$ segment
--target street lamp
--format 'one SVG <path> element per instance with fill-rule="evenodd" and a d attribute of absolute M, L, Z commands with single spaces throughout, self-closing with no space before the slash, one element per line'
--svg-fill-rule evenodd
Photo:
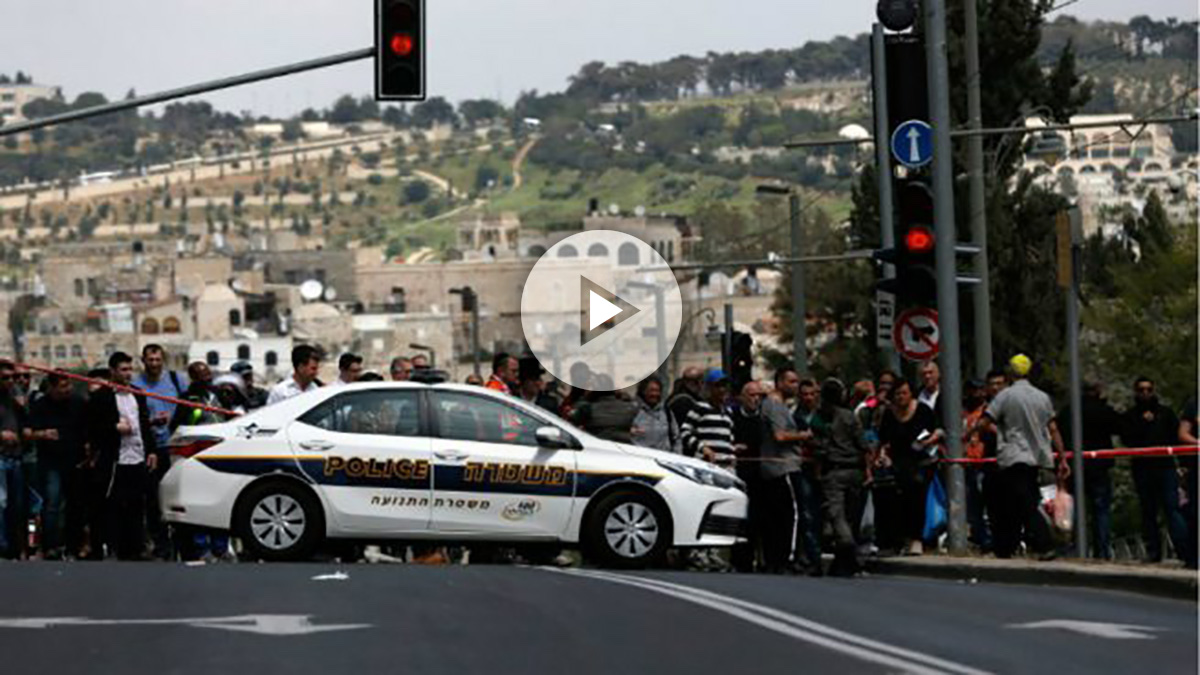
<path fill-rule="evenodd" d="M 803 266 L 798 262 L 791 262 L 791 290 L 793 306 L 793 315 L 792 319 L 794 340 L 793 361 L 794 367 L 799 374 L 804 375 L 808 372 L 807 344 L 806 302 L 804 288 Z M 791 242 L 791 256 L 794 260 L 803 257 L 803 235 L 799 192 L 795 187 L 775 184 L 764 184 L 756 186 L 755 193 L 764 196 L 787 196 L 789 201 L 789 215 Z"/>
<path fill-rule="evenodd" d="M 459 288 L 453 288 L 448 291 L 452 294 L 461 296 L 462 302 L 462 311 L 471 313 L 471 336 L 473 369 L 474 375 L 481 375 L 480 362 L 479 335 L 479 311 L 477 294 L 469 285 Z"/>

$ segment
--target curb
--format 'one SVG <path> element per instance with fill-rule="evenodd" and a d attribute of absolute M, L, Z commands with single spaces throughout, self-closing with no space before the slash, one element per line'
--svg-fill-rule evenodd
<path fill-rule="evenodd" d="M 1157 570 L 1153 573 L 1078 564 L 1030 563 L 1026 565 L 1001 564 L 995 561 L 986 561 L 955 563 L 946 558 L 923 559 L 886 558 L 866 560 L 865 568 L 871 574 L 920 577 L 962 581 L 974 580 L 995 583 L 1074 587 L 1124 591 L 1197 603 L 1198 577 L 1196 571 L 1174 570 Z"/>

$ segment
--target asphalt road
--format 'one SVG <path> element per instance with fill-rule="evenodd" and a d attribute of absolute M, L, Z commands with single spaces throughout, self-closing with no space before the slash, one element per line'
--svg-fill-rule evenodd
<path fill-rule="evenodd" d="M 9 563 L 0 565 L 0 659 L 4 672 L 72 674 L 352 673 L 619 673 L 965 673 L 1197 673 L 1197 620 L 1195 604 L 1096 590 L 974 584 L 878 577 L 852 580 L 660 572 L 634 574 L 489 566 L 453 567 L 229 564 L 198 567 L 150 563 Z"/>

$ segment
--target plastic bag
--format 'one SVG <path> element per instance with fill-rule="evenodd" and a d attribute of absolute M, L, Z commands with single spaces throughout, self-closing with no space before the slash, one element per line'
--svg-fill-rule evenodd
<path fill-rule="evenodd" d="M 868 490 L 859 529 L 860 533 L 873 533 L 875 526 L 875 512 L 872 493 Z"/>
<path fill-rule="evenodd" d="M 1074 505 L 1072 496 L 1065 489 L 1058 489 L 1053 501 L 1053 515 L 1052 522 L 1055 528 L 1064 533 L 1070 533 L 1073 529 L 1073 525 Z"/>
<path fill-rule="evenodd" d="M 922 538 L 926 541 L 934 541 L 946 529 L 948 521 L 947 497 L 939 476 L 935 473 L 927 491 L 925 515 L 925 521 Z"/>

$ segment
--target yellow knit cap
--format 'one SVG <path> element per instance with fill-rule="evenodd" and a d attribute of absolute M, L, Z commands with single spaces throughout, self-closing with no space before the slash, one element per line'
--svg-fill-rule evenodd
<path fill-rule="evenodd" d="M 1015 375 L 1023 377 L 1027 375 L 1032 368 L 1033 364 L 1030 358 L 1023 354 L 1018 354 L 1010 358 L 1009 365 Z"/>

